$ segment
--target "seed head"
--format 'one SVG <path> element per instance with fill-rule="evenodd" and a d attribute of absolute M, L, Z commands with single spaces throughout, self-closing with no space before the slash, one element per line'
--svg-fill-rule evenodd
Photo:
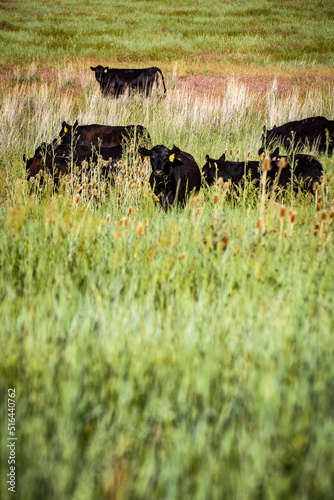
<path fill-rule="evenodd" d="M 214 204 L 217 204 L 219 200 L 219 198 L 218 194 L 214 194 L 213 200 Z"/>
<path fill-rule="evenodd" d="M 32 183 L 35 183 L 35 177 L 32 176 L 30 179 L 31 184 Z"/>
<path fill-rule="evenodd" d="M 328 215 L 326 210 L 325 209 L 321 211 L 320 214 L 321 221 L 323 221 L 327 220 L 327 215 Z"/>
<path fill-rule="evenodd" d="M 133 207 L 131 206 L 129 206 L 128 213 L 130 215 L 131 215 L 133 211 Z"/>
<path fill-rule="evenodd" d="M 139 210 L 138 206 L 135 210 L 135 214 L 138 215 L 139 214 Z"/>
<path fill-rule="evenodd" d="M 278 167 L 282 169 L 286 167 L 287 166 L 287 162 L 285 157 L 281 157 L 279 160 L 278 165 Z"/>
<path fill-rule="evenodd" d="M 224 190 L 228 191 L 230 187 L 230 186 L 229 182 L 225 182 L 224 185 Z"/>
<path fill-rule="evenodd" d="M 259 229 L 262 227 L 262 220 L 263 219 L 259 218 L 256 223 L 256 228 Z"/>
<path fill-rule="evenodd" d="M 81 185 L 78 184 L 76 187 L 76 190 L 79 191 L 82 189 Z"/>
<path fill-rule="evenodd" d="M 229 152 L 230 156 L 234 155 L 233 154 L 233 150 L 231 148 Z"/>
<path fill-rule="evenodd" d="M 296 216 L 297 214 L 293 209 L 289 215 L 291 225 L 292 224 L 294 224 L 296 220 Z"/>
<path fill-rule="evenodd" d="M 200 197 L 196 197 L 194 200 L 194 206 L 199 206 L 201 199 Z"/>
<path fill-rule="evenodd" d="M 136 229 L 137 234 L 142 234 L 144 230 L 144 224 L 141 222 L 139 222 Z"/>
<path fill-rule="evenodd" d="M 241 161 L 240 160 L 239 156 L 237 156 L 236 159 L 237 162 Z"/>
<path fill-rule="evenodd" d="M 109 213 L 106 217 L 106 222 L 109 223 L 111 219 L 111 215 Z"/>
<path fill-rule="evenodd" d="M 219 177 L 217 181 L 218 186 L 219 185 L 221 185 L 225 182 L 224 181 L 222 177 Z"/>
<path fill-rule="evenodd" d="M 80 201 L 80 196 L 81 195 L 77 194 L 75 196 L 74 202 L 75 200 L 75 204 L 78 204 Z"/>
<path fill-rule="evenodd" d="M 186 258 L 186 254 L 184 253 L 183 253 L 179 256 L 179 260 L 183 262 Z"/>
<path fill-rule="evenodd" d="M 92 195 L 95 196 L 97 195 L 97 190 L 95 187 L 92 191 Z"/>
<path fill-rule="evenodd" d="M 282 205 L 279 210 L 279 217 L 281 218 L 285 217 L 286 213 L 286 207 L 283 205 Z"/>
<path fill-rule="evenodd" d="M 318 191 L 320 186 L 319 187 L 319 183 L 317 182 L 315 182 L 314 185 L 314 191 Z"/>
<path fill-rule="evenodd" d="M 272 167 L 271 164 L 271 160 L 269 156 L 267 154 L 262 162 L 262 170 L 265 171 L 270 171 Z"/>
<path fill-rule="evenodd" d="M 334 219 L 334 211 L 332 208 L 329 215 L 330 219 L 334 220 L 332 219 Z"/>
<path fill-rule="evenodd" d="M 197 214 L 195 215 L 200 215 L 201 213 L 201 208 L 197 207 L 195 213 Z"/>

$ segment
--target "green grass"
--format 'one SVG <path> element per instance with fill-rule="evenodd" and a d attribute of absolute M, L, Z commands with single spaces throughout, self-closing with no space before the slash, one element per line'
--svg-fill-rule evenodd
<path fill-rule="evenodd" d="M 298 62 L 304 67 L 332 66 L 334 39 L 333 27 L 334 9 L 331 1 L 315 1 L 306 3 L 299 0 L 292 2 L 257 0 L 245 2 L 219 2 L 203 0 L 182 2 L 182 7 L 178 1 L 163 2 L 154 0 L 137 2 L 131 1 L 113 1 L 109 2 L 83 1 L 50 2 L 40 1 L 15 0 L 1 3 L 2 7 L 0 17 L 0 42 L 2 46 L 0 61 L 5 66 L 19 63 L 24 64 L 36 61 L 42 65 L 52 65 L 55 60 L 65 61 L 89 58 L 106 64 L 117 63 L 122 65 L 147 64 L 151 61 L 158 61 L 166 72 L 173 61 L 184 60 L 190 69 L 199 63 L 217 72 L 219 64 L 249 66 L 277 66 L 288 70 Z"/>
<path fill-rule="evenodd" d="M 22 154 L 30 156 L 42 141 L 49 142 L 60 133 L 61 121 L 118 125 L 140 123 L 148 128 L 154 144 L 176 145 L 193 155 L 201 168 L 207 154 L 217 159 L 226 149 L 242 159 L 250 152 L 256 159 L 263 127 L 318 114 L 334 119 L 332 87 L 295 88 L 284 94 L 273 88 L 265 94 L 250 91 L 232 79 L 220 93 L 196 97 L 179 86 L 179 71 L 220 72 L 238 66 L 260 76 L 275 66 L 285 71 L 308 68 L 318 74 L 332 71 L 333 8 L 329 2 L 181 2 L 50 2 L 0 1 L 1 64 L 4 70 L 15 65 L 0 94 L 0 497 L 5 499 L 13 497 L 8 490 L 7 406 L 8 388 L 16 388 L 16 499 L 28 500 L 266 499 L 330 500 L 333 496 L 334 371 L 333 364 L 333 215 L 334 159 L 317 155 L 326 172 L 317 200 L 302 193 L 279 195 L 273 201 L 267 197 L 261 214 L 258 191 L 250 186 L 232 196 L 221 186 L 205 189 L 183 209 L 164 211 L 154 203 L 147 181 L 150 167 L 130 165 L 105 201 L 81 198 L 77 205 L 70 187 L 54 196 L 46 188 L 36 196 L 36 186 L 27 186 Z M 166 71 L 167 99 L 133 97 L 104 100 L 88 68 L 92 61 L 130 65 L 153 62 Z M 278 216 L 281 204 L 298 212 L 295 224 Z M 265 222 L 266 235 L 256 227 L 260 214 Z M 43 77 L 52 68 L 52 81 Z"/>
<path fill-rule="evenodd" d="M 76 207 L 72 193 L 29 195 L 21 154 L 32 153 L 38 144 L 59 134 L 61 121 L 88 123 L 141 123 L 149 129 L 154 144 L 176 144 L 193 154 L 202 167 L 206 153 L 216 157 L 230 147 L 244 159 L 250 150 L 256 157 L 262 125 L 312 114 L 326 114 L 330 119 L 331 99 L 329 92 L 309 90 L 301 99 L 296 92 L 286 96 L 270 90 L 265 99 L 232 81 L 220 100 L 214 97 L 194 98 L 176 87 L 163 101 L 140 98 L 105 100 L 89 79 L 83 80 L 79 94 L 64 85 L 71 77 L 70 68 L 51 85 L 34 81 L 9 88 L 1 97 L 1 159 L 0 270 L 1 434 L 6 437 L 6 401 L 8 388 L 16 387 L 17 498 L 45 499 L 250 498 L 332 498 L 333 487 L 332 441 L 334 392 L 333 351 L 333 255 L 332 218 L 320 224 L 321 210 L 333 207 L 333 158 L 320 157 L 327 173 L 318 208 L 312 196 L 298 194 L 292 198 L 298 218 L 293 228 L 285 217 L 281 244 L 278 207 L 267 199 L 265 207 L 266 236 L 255 228 L 260 212 L 257 191 L 240 192 L 237 198 L 227 196 L 222 188 L 202 189 L 199 201 L 190 202 L 186 209 L 166 212 L 155 206 L 146 180 L 140 192 L 124 178 L 105 203 L 81 201 Z M 8 449 L 1 444 L 1 474 L 8 474 Z M 276 200 L 290 207 L 290 193 Z M 11 498 L 2 480 L 2 498 Z M 218 205 L 213 204 L 213 193 L 219 193 Z M 314 237 L 315 224 L 322 225 Z"/>

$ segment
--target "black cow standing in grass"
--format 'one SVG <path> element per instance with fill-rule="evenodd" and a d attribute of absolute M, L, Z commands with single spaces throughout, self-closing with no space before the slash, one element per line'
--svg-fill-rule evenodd
<path fill-rule="evenodd" d="M 261 139 L 262 149 L 272 149 L 281 143 L 288 152 L 304 147 L 315 148 L 320 152 L 328 152 L 329 156 L 333 154 L 334 136 L 334 121 L 321 116 L 311 117 L 302 120 L 289 122 L 280 126 L 267 130 L 264 125 Z"/>
<path fill-rule="evenodd" d="M 61 132 L 60 131 L 61 144 L 72 144 L 82 146 L 94 146 L 98 149 L 101 145 L 104 147 L 114 147 L 124 144 L 129 146 L 133 144 L 137 146 L 140 145 L 144 146 L 151 145 L 151 140 L 150 135 L 146 128 L 141 125 L 115 126 L 111 126 L 98 124 L 84 125 L 79 126 L 77 120 L 72 127 L 65 121 L 63 121 Z"/>
<path fill-rule="evenodd" d="M 300 154 L 296 154 L 293 156 L 280 155 L 278 147 L 269 157 L 271 163 L 267 172 L 267 180 L 272 183 L 276 181 L 279 187 L 286 188 L 291 182 L 291 169 L 293 164 L 293 175 L 294 183 L 301 184 L 307 190 L 312 190 L 316 182 L 321 182 L 321 178 L 323 174 L 323 168 L 320 162 L 312 155 Z M 244 162 L 226 161 L 224 153 L 218 160 L 206 156 L 206 163 L 202 169 L 203 178 L 209 186 L 213 184 L 220 178 L 225 182 L 231 182 L 233 186 L 239 184 L 244 178 L 244 174 L 258 185 L 262 174 L 261 161 L 248 161 Z M 259 153 L 264 157 L 262 148 Z"/>
<path fill-rule="evenodd" d="M 201 176 L 199 168 L 193 157 L 188 153 L 182 151 L 174 145 L 171 150 L 163 145 L 156 145 L 150 150 L 143 148 L 139 148 L 139 153 L 144 156 L 149 156 L 151 161 L 152 171 L 149 181 L 155 195 L 159 197 L 161 205 L 165 207 L 172 205 L 178 202 L 184 205 L 189 194 L 198 191 L 201 185 Z"/>
<path fill-rule="evenodd" d="M 124 69 L 104 67 L 101 65 L 89 68 L 95 72 L 96 81 L 100 84 L 101 91 L 104 96 L 110 96 L 117 97 L 125 93 L 127 89 L 137 91 L 144 94 L 147 98 L 149 96 L 155 83 L 158 85 L 158 76 L 160 73 L 164 90 L 164 95 L 166 95 L 166 88 L 162 71 L 157 67 L 153 67 L 138 69 Z"/>

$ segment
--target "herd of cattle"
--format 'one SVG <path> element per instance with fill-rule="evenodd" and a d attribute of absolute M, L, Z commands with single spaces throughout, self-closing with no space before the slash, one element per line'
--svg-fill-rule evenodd
<path fill-rule="evenodd" d="M 61 176 L 70 173 L 74 165 L 80 167 L 84 161 L 88 168 L 102 158 L 103 162 L 100 172 L 101 177 L 106 180 L 119 173 L 119 161 L 133 150 L 143 157 L 149 157 L 152 169 L 149 182 L 155 194 L 164 207 L 179 202 L 183 205 L 189 193 L 200 189 L 202 184 L 212 185 L 217 182 L 222 183 L 240 184 L 246 176 L 252 181 L 259 183 L 264 165 L 267 171 L 267 179 L 283 189 L 291 182 L 291 172 L 293 168 L 293 178 L 309 190 L 313 192 L 314 185 L 321 182 L 323 171 L 321 163 L 312 155 L 296 153 L 301 147 L 314 148 L 329 155 L 333 155 L 334 131 L 334 121 L 318 116 L 288 123 L 270 130 L 263 128 L 259 161 L 253 161 L 248 158 L 244 161 L 227 161 L 224 153 L 219 159 L 210 158 L 207 154 L 205 164 L 201 170 L 192 155 L 179 149 L 175 144 L 171 150 L 163 144 L 152 147 L 150 134 L 146 128 L 140 125 L 110 126 L 96 124 L 79 126 L 77 122 L 72 126 L 64 121 L 59 135 L 49 144 L 43 143 L 36 150 L 33 157 L 28 159 L 24 156 L 28 180 L 36 177 L 41 170 L 51 174 L 57 187 Z M 166 88 L 160 68 L 147 68 L 143 70 L 116 70 L 98 66 L 92 69 L 104 95 L 118 96 L 124 93 L 127 88 L 140 90 L 148 96 L 157 78 L 157 73 L 161 74 L 165 94 Z M 288 154 L 283 156 L 279 152 L 279 146 L 283 146 Z M 266 152 L 266 162 L 262 161 Z"/>

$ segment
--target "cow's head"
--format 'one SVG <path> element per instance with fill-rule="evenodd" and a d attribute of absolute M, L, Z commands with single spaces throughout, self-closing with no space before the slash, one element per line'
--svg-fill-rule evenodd
<path fill-rule="evenodd" d="M 78 120 L 76 120 L 73 126 L 69 125 L 66 121 L 63 121 L 62 126 L 62 128 L 59 135 L 61 139 L 61 143 L 64 144 L 70 144 L 74 137 L 78 124 Z"/>
<path fill-rule="evenodd" d="M 182 161 L 176 156 L 180 153 L 180 149 L 174 145 L 171 150 L 163 145 L 156 145 L 152 149 L 140 148 L 138 149 L 139 153 L 144 156 L 149 156 L 150 158 L 153 174 L 156 177 L 161 177 L 169 175 L 170 167 L 182 165 Z"/>
<path fill-rule="evenodd" d="M 110 67 L 104 67 L 101 65 L 97 65 L 99 66 L 93 67 L 91 65 L 90 69 L 95 72 L 95 76 L 97 81 L 98 81 L 100 84 L 105 74 L 108 72 L 109 68 Z"/>
<path fill-rule="evenodd" d="M 225 163 L 225 154 L 224 154 L 218 159 L 214 159 L 206 155 L 206 164 L 203 166 L 202 171 L 203 175 L 205 179 L 209 185 L 213 184 L 215 181 L 219 176 L 218 174 L 219 170 L 223 168 L 223 164 Z"/>

